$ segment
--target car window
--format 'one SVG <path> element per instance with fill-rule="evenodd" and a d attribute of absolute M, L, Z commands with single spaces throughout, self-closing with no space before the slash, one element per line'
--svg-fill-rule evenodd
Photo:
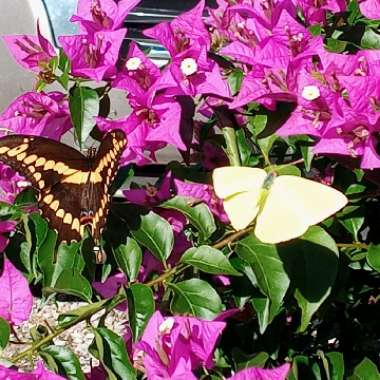
<path fill-rule="evenodd" d="M 77 24 L 69 22 L 70 17 L 75 13 L 76 8 L 77 0 L 66 0 L 62 1 L 52 0 L 43 0 L 51 25 L 53 37 L 54 37 L 55 43 L 57 43 L 57 36 L 74 34 L 78 33 L 78 28 Z"/>

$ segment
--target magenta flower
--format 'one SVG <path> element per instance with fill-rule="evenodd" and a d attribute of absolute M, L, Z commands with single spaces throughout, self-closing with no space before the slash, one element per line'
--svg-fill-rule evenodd
<path fill-rule="evenodd" d="M 24 276 L 17 270 L 9 260 L 5 258 L 4 261 L 4 265 L 2 274 L 0 278 L 0 288 L 2 291 L 2 295 L 0 298 L 0 316 L 12 324 L 17 325 L 27 320 L 31 314 L 33 302 L 33 297 L 30 291 L 28 283 Z"/>
<path fill-rule="evenodd" d="M 380 19 L 380 0 L 367 0 L 361 1 L 359 0 L 359 5 L 361 13 L 365 16 L 370 19 Z"/>
<path fill-rule="evenodd" d="M 48 68 L 48 63 L 57 55 L 53 46 L 40 32 L 39 26 L 37 23 L 37 36 L 27 35 L 7 35 L 2 37 L 8 48 L 18 63 L 25 68 L 37 72 L 43 71 L 43 70 Z"/>
<path fill-rule="evenodd" d="M 211 212 L 223 222 L 228 224 L 228 218 L 224 211 L 222 204 L 214 193 L 211 185 L 191 182 L 185 182 L 173 177 L 170 171 L 162 180 L 159 188 L 150 185 L 145 188 L 147 189 L 135 189 L 125 190 L 123 193 L 127 200 L 134 203 L 148 207 L 159 207 L 159 204 L 171 198 L 174 194 L 177 195 L 191 198 L 196 202 L 203 202 L 210 208 Z M 184 225 L 183 219 L 181 216 L 178 232 L 182 229 Z"/>
<path fill-rule="evenodd" d="M 134 366 L 140 370 L 146 373 L 148 379 L 183 379 L 185 375 L 189 379 L 196 379 L 192 372 L 201 366 L 204 366 L 209 369 L 213 367 L 213 354 L 216 343 L 225 326 L 225 322 L 207 321 L 191 317 L 163 317 L 159 311 L 156 311 L 150 319 L 141 339 L 134 347 Z"/>
<path fill-rule="evenodd" d="M 121 45 L 126 33 L 126 29 L 119 29 L 115 31 L 98 31 L 91 34 L 87 34 L 71 36 L 60 36 L 58 39 L 64 51 L 71 61 L 72 65 L 72 73 L 77 76 L 81 76 L 99 81 L 110 77 L 116 73 L 116 65 Z"/>
<path fill-rule="evenodd" d="M 326 19 L 327 11 L 334 12 L 332 13 L 345 12 L 347 5 L 345 0 L 328 0 L 321 2 L 316 1 L 312 0 L 298 0 L 296 3 L 300 8 L 308 24 L 321 23 L 325 23 Z"/>
<path fill-rule="evenodd" d="M 131 42 L 127 56 L 125 59 L 125 63 L 121 71 L 117 75 L 115 79 L 112 83 L 113 87 L 123 89 L 133 94 L 146 93 L 161 75 L 159 68 L 140 50 L 135 42 Z"/>
<path fill-rule="evenodd" d="M 203 202 L 209 207 L 211 211 L 221 222 L 225 223 L 229 223 L 229 219 L 224 210 L 222 202 L 216 196 L 211 185 L 191 182 L 186 182 L 176 179 L 173 180 L 175 190 L 177 195 L 188 197 L 193 199 L 198 202 Z"/>
<path fill-rule="evenodd" d="M 67 100 L 64 94 L 59 92 L 52 92 L 48 93 L 40 92 L 27 92 L 15 99 L 0 116 L 0 123 L 2 127 L 17 134 L 25 134 L 42 136 L 54 139 L 59 140 L 65 132 L 72 128 L 71 119 Z"/>
<path fill-rule="evenodd" d="M 150 102 L 151 96 L 148 94 L 140 96 L 130 97 L 130 101 L 133 111 L 128 117 L 118 120 L 110 120 L 97 118 L 99 128 L 105 131 L 107 131 L 117 128 L 124 130 L 128 137 L 128 144 L 120 161 L 124 164 L 134 162 L 140 165 L 148 163 L 155 159 L 154 152 L 170 144 L 176 147 L 180 150 L 186 150 L 186 146 L 182 140 L 181 131 L 181 105 L 171 97 L 162 95 L 154 97 Z M 149 152 L 149 156 L 146 156 L 145 152 Z"/>
<path fill-rule="evenodd" d="M 151 28 L 145 30 L 144 33 L 147 36 L 157 40 L 166 48 L 172 57 L 188 49 L 194 45 L 201 46 L 210 47 L 210 37 L 202 18 L 204 9 L 205 1 L 201 0 L 193 9 L 180 15 L 170 22 L 161 23 Z"/>
<path fill-rule="evenodd" d="M 28 186 L 27 182 L 24 177 L 21 176 L 7 165 L 0 163 L 0 202 L 3 202 L 11 204 L 15 201 L 17 195 L 21 191 L 27 186 Z"/>
<path fill-rule="evenodd" d="M 116 295 L 120 287 L 124 285 L 128 284 L 128 280 L 123 273 L 118 273 L 108 277 L 105 282 L 93 282 L 92 285 L 95 290 L 104 298 L 110 298 Z M 127 302 L 124 302 L 117 307 L 120 311 L 126 311 L 128 306 Z"/>
<path fill-rule="evenodd" d="M 253 368 L 248 368 L 240 371 L 231 377 L 225 380 L 284 380 L 286 379 L 290 369 L 290 364 L 286 363 L 279 367 L 271 369 Z"/>
<path fill-rule="evenodd" d="M 17 370 L 4 367 L 5 366 L 0 366 L 0 378 L 6 380 L 4 379 L 21 380 L 64 380 L 66 379 L 46 369 L 42 361 L 37 362 L 37 367 L 34 371 L 30 373 L 18 372 Z"/>
<path fill-rule="evenodd" d="M 222 78 L 219 66 L 214 62 L 207 58 L 207 49 L 203 46 L 195 46 L 174 56 L 168 69 L 171 75 L 184 94 L 193 97 L 197 95 L 213 95 L 222 98 L 229 98 L 231 95 L 226 81 Z"/>
<path fill-rule="evenodd" d="M 12 220 L 3 220 L 5 221 L 0 221 L 0 252 L 3 252 L 4 250 L 7 246 L 9 242 L 8 235 L 9 232 L 13 232 L 15 229 L 16 224 L 17 226 L 17 222 Z"/>
<path fill-rule="evenodd" d="M 116 30 L 122 26 L 127 15 L 141 0 L 79 0 L 77 7 L 77 14 L 71 17 L 70 21 L 75 22 L 79 22 L 83 28 L 89 33 L 101 30 Z"/>
<path fill-rule="evenodd" d="M 344 107 L 342 116 L 336 115 L 328 127 L 322 133 L 319 142 L 314 146 L 313 151 L 318 154 L 333 154 L 346 155 L 355 158 L 360 158 L 361 162 L 360 167 L 364 169 L 372 169 L 380 167 L 380 156 L 377 152 L 376 148 L 377 144 L 377 136 L 380 128 L 378 123 L 374 124 L 368 119 L 367 115 L 358 113 L 347 107 Z"/>

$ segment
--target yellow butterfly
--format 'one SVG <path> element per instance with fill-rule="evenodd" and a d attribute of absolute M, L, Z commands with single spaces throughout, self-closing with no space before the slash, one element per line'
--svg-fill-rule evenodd
<path fill-rule="evenodd" d="M 348 200 L 344 194 L 333 188 L 308 179 L 292 175 L 283 175 L 277 176 L 273 173 L 267 173 L 264 169 L 245 167 L 223 167 L 213 170 L 213 182 L 216 195 L 223 200 L 224 207 L 233 227 L 237 230 L 244 229 L 256 218 L 255 235 L 261 242 L 274 244 L 293 239 L 303 235 L 310 226 L 317 224 L 338 211 L 346 205 Z"/>

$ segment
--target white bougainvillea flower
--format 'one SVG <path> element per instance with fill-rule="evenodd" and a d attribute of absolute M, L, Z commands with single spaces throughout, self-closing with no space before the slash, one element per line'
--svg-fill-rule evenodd
<path fill-rule="evenodd" d="M 181 63 L 180 67 L 182 72 L 185 76 L 188 76 L 193 74 L 197 72 L 198 66 L 196 61 L 192 58 L 185 58 Z"/>
<path fill-rule="evenodd" d="M 312 101 L 320 97 L 320 91 L 318 87 L 314 85 L 307 85 L 309 86 L 305 86 L 302 91 L 302 97 L 306 100 Z"/>

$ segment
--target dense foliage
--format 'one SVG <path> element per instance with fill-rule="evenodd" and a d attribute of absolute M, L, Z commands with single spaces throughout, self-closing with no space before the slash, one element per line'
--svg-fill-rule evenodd
<path fill-rule="evenodd" d="M 112 203 L 102 243 L 108 259 L 102 265 L 96 264 L 91 236 L 78 243 L 56 245 L 57 234 L 38 212 L 35 194 L 21 175 L 2 164 L 0 168 L 0 242 L 2 269 L 0 280 L 0 349 L 15 341 L 15 327 L 29 320 L 34 298 L 86 301 L 86 305 L 59 316 L 55 326 L 31 326 L 31 338 L 19 354 L 1 359 L 0 377 L 15 379 L 184 379 L 378 379 L 380 340 L 380 241 L 379 212 L 380 161 L 379 146 L 380 118 L 380 0 L 217 0 L 217 8 L 205 9 L 204 1 L 175 19 L 144 32 L 164 45 L 170 55 L 170 63 L 159 69 L 133 41 L 125 50 L 123 20 L 139 0 L 79 0 L 77 11 L 71 21 L 80 24 L 80 35 L 59 37 L 59 52 L 37 31 L 37 36 L 4 36 L 4 40 L 19 64 L 37 74 L 36 88 L 17 97 L 0 116 L 1 133 L 32 134 L 58 140 L 71 131 L 80 150 L 87 148 L 89 137 L 100 139 L 101 133 L 120 128 L 127 134 L 128 142 L 112 192 L 122 187 Z M 278 244 L 265 244 L 254 236 L 254 223 L 238 232 L 232 228 L 222 202 L 213 191 L 212 170 L 228 165 L 263 168 L 281 175 L 303 176 L 340 190 L 350 201 L 344 208 L 298 238 Z M 95 338 L 88 349 L 100 365 L 85 375 L 70 347 L 53 344 L 57 336 L 84 320 Z M 155 184 L 140 186 L 133 182 L 136 173 L 161 169 L 155 153 L 169 146 L 177 150 L 181 159 L 168 163 Z M 89 319 L 102 309 L 105 316 L 117 307 L 125 314 L 125 334 L 119 337 L 101 318 L 94 324 Z M 113 89 L 124 90 L 130 113 L 124 118 L 113 117 L 109 94 Z M 33 373 L 22 373 L 17 368 L 26 357 L 37 364 Z M 48 90 L 53 83 L 60 91 Z M 255 207 L 248 202 L 241 207 Z"/>

